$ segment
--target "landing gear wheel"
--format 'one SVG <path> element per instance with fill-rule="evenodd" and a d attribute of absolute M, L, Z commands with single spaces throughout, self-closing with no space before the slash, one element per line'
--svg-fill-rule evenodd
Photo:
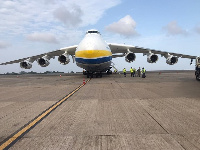
<path fill-rule="evenodd" d="M 102 77 L 102 73 L 100 72 L 101 73 L 96 73 L 96 78 L 100 77 L 101 79 Z"/>
<path fill-rule="evenodd" d="M 200 76 L 198 75 L 196 75 L 196 80 L 200 81 Z"/>
<path fill-rule="evenodd" d="M 200 81 L 200 71 L 199 70 L 195 72 L 196 80 Z"/>
<path fill-rule="evenodd" d="M 107 74 L 112 74 L 112 71 L 111 70 L 107 70 Z"/>
<path fill-rule="evenodd" d="M 90 78 L 88 77 L 93 78 L 93 73 L 87 73 L 87 78 Z"/>
<path fill-rule="evenodd" d="M 100 78 L 102 78 L 102 73 L 99 74 Z"/>

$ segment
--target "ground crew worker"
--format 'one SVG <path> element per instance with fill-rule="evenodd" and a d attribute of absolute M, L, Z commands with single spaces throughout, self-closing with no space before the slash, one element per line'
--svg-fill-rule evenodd
<path fill-rule="evenodd" d="M 123 69 L 124 77 L 126 77 L 126 69 L 125 68 Z"/>
<path fill-rule="evenodd" d="M 133 78 L 135 76 L 136 70 L 134 67 L 133 72 Z"/>
<path fill-rule="evenodd" d="M 133 75 L 133 71 L 132 66 L 130 70 L 131 76 L 132 78 Z"/>
<path fill-rule="evenodd" d="M 139 66 L 139 70 L 138 68 L 137 72 L 139 78 L 141 74 L 141 70 Z"/>
<path fill-rule="evenodd" d="M 145 73 L 146 71 L 143 66 L 142 71 L 142 78 L 145 78 L 146 77 Z"/>
<path fill-rule="evenodd" d="M 117 73 L 117 70 L 115 68 L 114 73 Z"/>

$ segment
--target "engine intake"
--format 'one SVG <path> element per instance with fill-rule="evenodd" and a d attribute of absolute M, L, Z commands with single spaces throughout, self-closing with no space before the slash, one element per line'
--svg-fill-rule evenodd
<path fill-rule="evenodd" d="M 20 67 L 24 69 L 28 69 L 32 68 L 32 63 L 28 61 L 22 61 L 24 62 L 20 62 Z"/>
<path fill-rule="evenodd" d="M 40 58 L 37 60 L 38 64 L 42 67 L 45 67 L 49 65 L 50 63 L 48 58 L 44 57 Z"/>
<path fill-rule="evenodd" d="M 177 63 L 178 62 L 178 58 L 174 56 L 170 56 L 166 59 L 166 63 L 170 65 L 173 65 Z"/>
<path fill-rule="evenodd" d="M 136 55 L 134 53 L 130 52 L 128 52 L 125 56 L 125 60 L 130 63 L 131 62 L 135 61 L 136 57 Z"/>
<path fill-rule="evenodd" d="M 158 60 L 158 56 L 156 54 L 152 54 L 152 53 L 148 55 L 147 58 L 147 62 L 150 63 L 156 63 Z"/>
<path fill-rule="evenodd" d="M 59 56 L 58 59 L 59 62 L 64 65 L 68 64 L 70 62 L 69 55 L 67 54 L 63 54 Z"/>

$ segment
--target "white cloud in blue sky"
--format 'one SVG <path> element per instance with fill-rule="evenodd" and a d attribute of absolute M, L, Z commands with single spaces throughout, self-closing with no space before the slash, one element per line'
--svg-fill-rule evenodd
<path fill-rule="evenodd" d="M 200 39 L 200 20 L 199 16 L 200 12 L 200 1 L 196 0 L 184 0 L 180 1 L 168 0 L 150 0 L 152 1 L 136 0 L 94 0 L 90 1 L 86 0 L 43 0 L 39 1 L 17 0 L 0 0 L 0 57 L 0 63 L 29 56 L 36 55 L 58 49 L 65 46 L 77 45 L 84 36 L 85 32 L 89 29 L 94 28 L 100 31 L 102 36 L 107 42 L 124 43 L 148 48 L 172 52 L 182 53 L 192 55 L 200 55 L 200 47 L 199 43 Z M 166 65 L 164 58 L 160 58 L 156 64 L 150 64 L 146 62 L 146 58 L 141 55 L 137 55 L 136 61 L 130 64 L 125 62 L 123 58 L 113 60 L 120 70 L 126 66 L 128 68 L 132 66 L 138 67 L 142 65 L 148 70 L 171 69 L 194 69 L 189 64 L 190 60 L 179 60 L 179 63 L 173 66 Z M 71 63 L 65 66 L 60 65 L 56 59 L 50 60 L 51 64 L 45 68 L 38 66 L 37 63 L 33 63 L 33 68 L 29 71 L 36 71 L 43 72 L 47 70 L 72 71 L 82 71 L 75 64 Z M 16 71 L 19 72 L 22 70 L 17 63 L 13 65 L 0 66 L 0 73 Z"/>
<path fill-rule="evenodd" d="M 74 4 L 72 11 L 70 12 L 69 10 L 71 9 L 66 8 L 68 7 L 62 6 L 58 7 L 53 13 L 54 17 L 63 23 L 67 26 L 76 27 L 80 24 L 82 23 L 82 19 L 81 19 L 83 15 L 83 12 L 79 6 L 75 5 Z"/>
<path fill-rule="evenodd" d="M 138 36 L 139 35 L 136 30 L 135 27 L 136 29 L 136 23 L 132 18 L 130 15 L 128 15 L 122 18 L 117 22 L 115 22 L 105 27 L 106 30 L 112 32 L 112 33 L 116 33 L 122 35 L 126 37 Z"/>
<path fill-rule="evenodd" d="M 195 26 L 194 31 L 198 34 L 200 35 L 200 24 L 199 26 Z"/>
<path fill-rule="evenodd" d="M 164 29 L 167 33 L 167 35 L 186 35 L 189 33 L 187 31 L 183 29 L 178 25 L 176 21 L 173 21 L 169 23 L 164 27 L 163 26 L 163 31 Z"/>
<path fill-rule="evenodd" d="M 4 41 L 0 41 L 0 49 L 7 48 L 11 45 L 10 44 Z"/>
<path fill-rule="evenodd" d="M 56 38 L 53 34 L 49 33 L 33 33 L 28 35 L 27 34 L 27 39 L 31 41 L 41 42 L 54 43 L 58 43 L 57 39 Z"/>

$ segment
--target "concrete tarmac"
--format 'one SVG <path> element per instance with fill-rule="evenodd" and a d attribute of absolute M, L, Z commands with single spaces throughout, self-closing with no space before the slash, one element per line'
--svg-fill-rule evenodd
<path fill-rule="evenodd" d="M 200 82 L 195 80 L 194 72 L 161 72 L 161 74 L 157 72 L 147 73 L 147 78 L 131 77 L 128 73 L 126 78 L 121 74 L 115 74 L 101 78 L 94 78 L 58 107 L 13 145 L 9 148 L 12 150 L 25 149 L 74 149 L 83 149 L 87 150 L 94 149 L 103 150 L 107 149 L 112 150 L 120 149 L 127 150 L 199 150 L 200 148 Z M 35 76 L 27 75 L 25 76 L 0 76 L 0 145 L 8 137 L 26 124 L 46 109 L 55 103 L 83 83 L 84 75 L 68 76 Z"/>

